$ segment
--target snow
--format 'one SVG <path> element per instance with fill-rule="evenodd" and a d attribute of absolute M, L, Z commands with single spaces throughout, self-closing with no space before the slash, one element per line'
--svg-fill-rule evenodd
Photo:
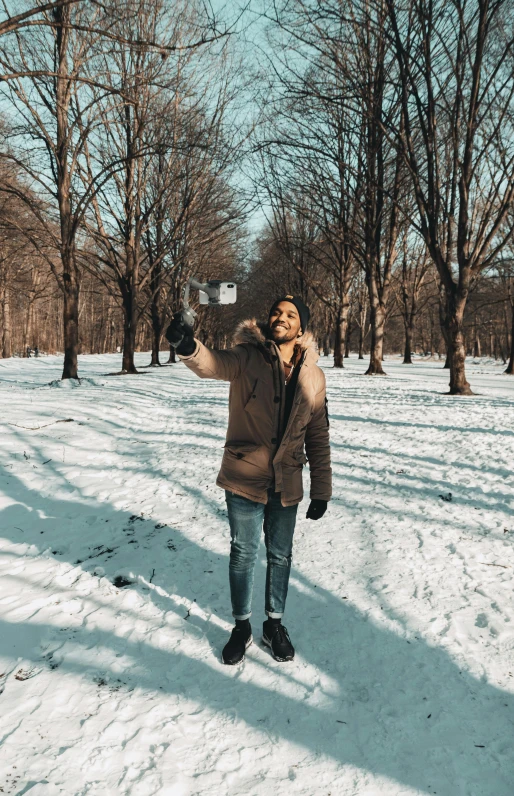
<path fill-rule="evenodd" d="M 448 375 L 437 361 L 385 361 L 388 377 L 363 377 L 364 364 L 351 357 L 342 373 L 323 360 L 328 384 L 335 494 L 325 518 L 316 524 L 305 519 L 306 500 L 300 509 L 286 622 L 298 654 L 291 664 L 276 663 L 260 642 L 265 562 L 263 548 L 256 576 L 253 623 L 255 641 L 241 667 L 223 667 L 219 654 L 232 624 L 228 588 L 228 530 L 223 492 L 214 486 L 225 436 L 228 385 L 197 379 L 181 364 L 126 377 L 108 375 L 119 368 L 119 355 L 80 358 L 81 385 L 59 386 L 61 358 L 0 360 L 0 637 L 0 793 L 39 796 L 81 794 L 150 796 L 319 794 L 325 796 L 512 796 L 514 773 L 514 605 L 512 585 L 514 522 L 514 379 L 501 375 L 504 368 L 490 360 L 468 360 L 468 377 L 478 394 L 470 399 L 446 397 Z"/>

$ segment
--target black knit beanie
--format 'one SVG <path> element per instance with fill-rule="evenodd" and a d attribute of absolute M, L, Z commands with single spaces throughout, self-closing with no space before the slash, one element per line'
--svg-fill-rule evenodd
<path fill-rule="evenodd" d="M 310 310 L 299 297 L 295 297 L 291 295 L 286 295 L 276 300 L 269 311 L 268 321 L 272 313 L 281 302 L 288 302 L 294 305 L 299 314 L 302 332 L 304 334 L 310 318 Z"/>

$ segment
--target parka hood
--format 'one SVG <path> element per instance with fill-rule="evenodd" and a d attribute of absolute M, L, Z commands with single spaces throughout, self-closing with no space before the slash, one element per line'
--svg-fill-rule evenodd
<path fill-rule="evenodd" d="M 255 318 L 250 318 L 240 323 L 236 328 L 233 338 L 233 345 L 246 344 L 255 344 L 253 345 L 265 344 L 267 324 L 256 320 Z M 315 362 L 319 357 L 315 341 L 313 335 L 307 330 L 297 342 L 302 351 L 307 351 L 313 356 Z"/>

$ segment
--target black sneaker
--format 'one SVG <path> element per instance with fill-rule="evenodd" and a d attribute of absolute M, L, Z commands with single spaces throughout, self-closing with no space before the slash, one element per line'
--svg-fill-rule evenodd
<path fill-rule="evenodd" d="M 267 620 L 263 624 L 263 635 L 262 640 L 264 644 L 270 647 L 273 656 L 276 660 L 282 662 L 294 660 L 295 651 L 290 639 L 287 629 L 280 623 L 273 623 Z"/>
<path fill-rule="evenodd" d="M 223 649 L 222 656 L 222 662 L 227 665 L 235 665 L 244 660 L 246 650 L 251 644 L 253 640 L 251 632 L 251 626 L 247 632 L 237 627 L 233 628 L 230 639 Z"/>

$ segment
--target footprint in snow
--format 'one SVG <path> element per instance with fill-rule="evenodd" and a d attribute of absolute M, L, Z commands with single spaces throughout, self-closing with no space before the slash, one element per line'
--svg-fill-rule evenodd
<path fill-rule="evenodd" d="M 135 581 L 134 579 L 130 579 L 123 575 L 117 575 L 113 581 L 113 585 L 117 588 L 125 588 L 123 587 L 134 585 Z"/>
<path fill-rule="evenodd" d="M 25 669 L 21 668 L 15 673 L 14 678 L 19 681 L 24 681 L 32 678 L 38 675 L 42 670 L 41 668 L 31 667 Z"/>

